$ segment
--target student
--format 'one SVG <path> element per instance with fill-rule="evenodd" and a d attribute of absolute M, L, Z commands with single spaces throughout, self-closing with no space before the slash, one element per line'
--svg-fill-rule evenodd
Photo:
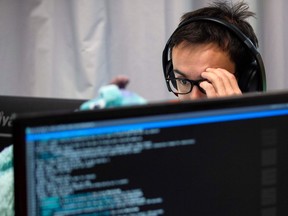
<path fill-rule="evenodd" d="M 218 1 L 206 7 L 184 14 L 178 27 L 169 39 L 163 52 L 163 68 L 168 90 L 174 93 L 180 100 L 205 98 L 220 97 L 234 95 L 240 95 L 245 92 L 262 91 L 266 91 L 266 79 L 264 66 L 260 55 L 257 50 L 258 44 L 258 40 L 251 25 L 246 20 L 247 18 L 254 17 L 254 13 L 248 10 L 249 6 L 242 1 L 237 3 Z"/>

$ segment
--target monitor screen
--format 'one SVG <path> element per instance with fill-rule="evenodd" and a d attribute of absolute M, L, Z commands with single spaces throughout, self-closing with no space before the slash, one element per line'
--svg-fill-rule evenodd
<path fill-rule="evenodd" d="M 142 215 L 146 216 L 169 215 L 215 215 L 220 216 L 241 215 L 265 216 L 288 215 L 288 162 L 287 158 L 288 124 L 288 93 L 273 93 L 275 94 L 256 95 L 190 102 L 176 103 L 162 103 L 131 107 L 71 113 L 63 113 L 45 116 L 28 116 L 16 119 L 14 127 L 15 143 L 14 155 L 15 177 L 15 205 L 16 215 L 42 216 L 55 215 Z"/>

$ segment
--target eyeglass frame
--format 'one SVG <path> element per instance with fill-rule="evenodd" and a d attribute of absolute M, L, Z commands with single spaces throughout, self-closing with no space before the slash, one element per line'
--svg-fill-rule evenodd
<path fill-rule="evenodd" d="M 182 95 L 189 94 L 192 90 L 195 85 L 203 94 L 206 94 L 206 91 L 202 88 L 200 87 L 200 83 L 204 81 L 208 81 L 206 79 L 194 80 L 189 79 L 185 78 L 166 78 L 166 83 L 168 87 L 168 89 L 172 92 L 177 96 L 180 94 Z M 174 92 L 169 83 L 171 81 L 172 86 L 173 84 L 173 79 L 174 81 L 179 80 L 187 81 L 192 85 L 190 85 L 191 87 L 189 91 L 185 93 Z M 173 87 L 176 89 L 178 88 Z"/>

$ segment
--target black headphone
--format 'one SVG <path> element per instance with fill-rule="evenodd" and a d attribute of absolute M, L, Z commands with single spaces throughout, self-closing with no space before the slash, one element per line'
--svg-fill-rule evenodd
<path fill-rule="evenodd" d="M 249 65 L 245 71 L 239 73 L 238 82 L 239 87 L 242 92 L 266 91 L 266 78 L 265 69 L 262 58 L 260 54 L 255 46 L 249 38 L 238 28 L 234 25 L 223 20 L 218 19 L 209 17 L 193 17 L 184 22 L 180 24 L 170 37 L 167 42 L 162 55 L 162 64 L 165 78 L 167 86 L 169 91 L 171 91 L 167 78 L 174 77 L 173 66 L 171 58 L 170 49 L 170 45 L 173 35 L 180 29 L 189 24 L 193 22 L 204 21 L 212 22 L 220 25 L 230 30 L 241 42 L 250 52 L 255 60 Z"/>

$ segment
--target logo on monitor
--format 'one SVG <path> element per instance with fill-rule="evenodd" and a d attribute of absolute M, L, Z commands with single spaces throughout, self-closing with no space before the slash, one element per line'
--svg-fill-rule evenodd
<path fill-rule="evenodd" d="M 5 115 L 4 111 L 0 111 L 0 126 L 3 127 L 12 127 L 12 121 L 15 119 L 16 115 L 17 114 L 13 113 L 10 115 Z"/>

